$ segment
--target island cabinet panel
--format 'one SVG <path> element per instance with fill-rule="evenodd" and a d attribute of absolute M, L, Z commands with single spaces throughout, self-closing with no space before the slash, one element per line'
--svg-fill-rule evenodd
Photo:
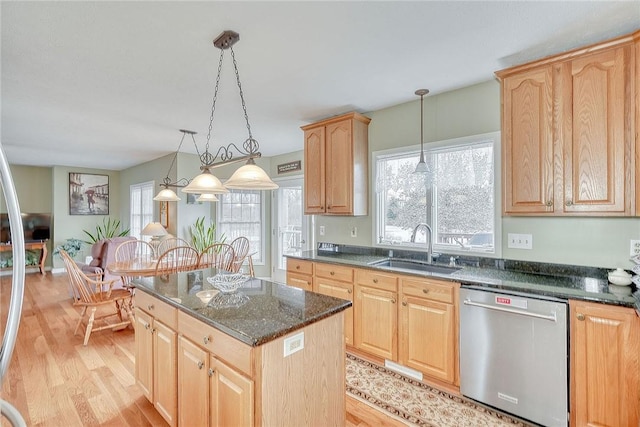
<path fill-rule="evenodd" d="M 177 309 L 143 292 L 137 292 L 135 299 L 136 306 L 135 349 L 136 362 L 135 371 L 136 381 L 140 386 L 145 396 L 154 406 L 171 427 L 177 425 L 177 334 L 175 330 L 177 323 Z"/>
<path fill-rule="evenodd" d="M 366 215 L 368 208 L 368 126 L 370 119 L 357 113 L 349 113 L 304 126 L 305 160 L 305 214 L 350 215 Z"/>
<path fill-rule="evenodd" d="M 401 279 L 401 298 L 399 334 L 400 338 L 399 359 L 401 364 L 420 371 L 430 378 L 440 380 L 451 384 L 458 385 L 458 360 L 457 305 L 459 285 L 457 283 L 406 277 Z"/>
<path fill-rule="evenodd" d="M 636 214 L 636 203 L 634 167 L 637 147 L 637 137 L 634 125 L 639 71 L 636 66 L 634 40 L 640 33 L 636 33 L 497 72 L 502 82 L 502 113 L 504 214 L 513 215 L 572 215 L 629 216 Z"/>
<path fill-rule="evenodd" d="M 209 370 L 209 353 L 203 349 L 184 337 L 179 337 L 178 363 L 179 381 L 178 386 L 179 426 L 205 426 L 209 425 L 210 393 L 208 372 Z"/>
<path fill-rule="evenodd" d="M 571 377 L 570 386 L 571 400 L 570 404 L 571 426 L 578 427 L 584 426 L 633 427 L 640 425 L 640 362 L 640 319 L 634 309 L 570 300 L 570 347 L 571 351 L 570 368 Z"/>
<path fill-rule="evenodd" d="M 319 293 L 353 302 L 354 298 L 353 269 L 345 266 L 338 266 L 327 264 L 316 263 L 316 273 L 313 280 L 313 291 Z M 344 321 L 344 332 L 346 345 L 350 346 L 354 346 L 354 336 L 353 309 L 352 307 L 345 310 Z"/>
<path fill-rule="evenodd" d="M 257 349 L 257 363 L 261 368 L 260 380 L 256 380 L 256 409 L 257 425 L 268 426 L 344 426 L 346 421 L 345 390 L 345 345 L 342 331 L 344 319 L 342 311 L 340 313 L 307 326 L 302 329 L 264 344 Z M 304 344 L 303 349 L 288 355 L 283 355 L 286 340 L 303 332 Z"/>
<path fill-rule="evenodd" d="M 210 427 L 225 426 L 254 426 L 254 382 L 240 374 L 219 360 L 211 356 L 209 370 L 211 399 L 210 414 Z"/>
<path fill-rule="evenodd" d="M 397 304 L 397 276 L 358 269 L 356 273 L 356 281 L 355 290 L 356 296 L 354 306 L 355 313 L 354 331 L 355 347 L 361 350 L 389 360 L 397 360 L 397 319 L 398 315 Z"/>

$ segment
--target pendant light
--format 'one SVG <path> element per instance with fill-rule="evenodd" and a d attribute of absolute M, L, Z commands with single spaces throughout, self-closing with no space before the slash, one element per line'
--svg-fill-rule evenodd
<path fill-rule="evenodd" d="M 202 193 L 197 199 L 196 197 L 196 201 L 201 202 L 215 202 L 219 201 L 215 194 L 209 193 Z"/>
<path fill-rule="evenodd" d="M 423 100 L 424 96 L 429 93 L 429 89 L 420 89 L 415 91 L 416 95 L 420 96 L 420 103 L 421 101 L 420 110 L 420 126 L 421 146 L 420 159 L 415 169 L 414 173 L 426 174 L 430 174 L 431 170 L 425 160 L 424 151 L 423 121 Z"/>
<path fill-rule="evenodd" d="M 254 159 L 261 157 L 258 141 L 253 138 L 250 125 L 236 61 L 233 46 L 239 39 L 239 34 L 233 31 L 226 30 L 213 41 L 214 46 L 220 49 L 220 56 L 216 81 L 211 110 L 209 129 L 206 142 L 205 152 L 200 155 L 202 173 L 194 178 L 182 191 L 186 193 L 213 194 L 223 194 L 229 192 L 228 188 L 261 190 L 274 189 L 278 188 L 265 171 L 255 164 Z M 225 49 L 229 49 L 231 55 L 245 120 L 248 133 L 248 137 L 240 148 L 233 143 L 220 147 L 214 156 L 209 151 L 209 145 L 212 131 L 220 78 L 224 57 Z M 217 177 L 211 172 L 213 168 L 232 163 L 246 161 L 245 165 L 236 170 L 229 180 L 223 185 Z M 236 158 L 236 153 L 241 156 Z"/>
<path fill-rule="evenodd" d="M 182 178 L 172 183 L 169 176 L 176 161 L 177 157 L 186 135 L 190 134 L 195 146 L 195 140 L 193 136 L 197 132 L 181 129 L 182 134 L 182 138 L 172 160 L 166 176 L 160 186 L 164 188 L 152 199 L 155 201 L 177 201 L 182 200 L 177 195 L 170 187 L 178 188 L 182 188 L 189 184 L 189 180 Z"/>

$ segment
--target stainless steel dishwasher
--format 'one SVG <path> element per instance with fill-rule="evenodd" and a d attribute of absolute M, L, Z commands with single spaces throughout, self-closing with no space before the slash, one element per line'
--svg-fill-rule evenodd
<path fill-rule="evenodd" d="M 568 411 L 567 303 L 556 299 L 547 300 L 526 296 L 498 293 L 462 287 L 460 294 L 460 390 L 463 395 L 517 416 L 547 426 L 567 426 Z"/>

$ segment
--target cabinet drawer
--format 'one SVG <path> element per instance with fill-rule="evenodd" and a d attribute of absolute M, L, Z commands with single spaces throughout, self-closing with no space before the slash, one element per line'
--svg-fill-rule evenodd
<path fill-rule="evenodd" d="M 253 378 L 252 359 L 252 347 L 251 347 L 200 321 L 181 311 L 178 314 L 178 332 L 192 342 L 205 349 L 218 358 L 233 366 Z"/>
<path fill-rule="evenodd" d="M 287 284 L 290 286 L 297 287 L 308 291 L 312 291 L 312 275 L 300 274 L 288 271 L 287 274 Z"/>
<path fill-rule="evenodd" d="M 316 263 L 315 268 L 315 275 L 318 277 L 329 278 L 329 279 L 353 283 L 354 272 L 353 268 L 331 264 Z"/>
<path fill-rule="evenodd" d="M 396 293 L 398 280 L 396 275 L 382 273 L 371 270 L 357 270 L 356 276 L 357 284 L 394 292 Z"/>
<path fill-rule="evenodd" d="M 167 326 L 175 330 L 177 327 L 177 309 L 153 296 L 138 289 L 135 294 L 135 306 L 140 309 L 146 312 Z"/>
<path fill-rule="evenodd" d="M 301 274 L 305 274 L 312 275 L 313 273 L 313 262 L 309 261 L 289 258 L 287 260 L 287 271 L 293 272 Z"/>
<path fill-rule="evenodd" d="M 428 299 L 435 301 L 453 304 L 455 299 L 455 289 L 456 285 L 454 283 L 429 279 L 413 279 L 403 278 L 401 281 L 401 291 L 403 295 L 408 295 Z"/>

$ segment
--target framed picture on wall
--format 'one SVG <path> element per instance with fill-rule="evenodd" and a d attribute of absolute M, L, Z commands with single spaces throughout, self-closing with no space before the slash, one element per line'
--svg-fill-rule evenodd
<path fill-rule="evenodd" d="M 109 175 L 104 175 L 69 172 L 69 215 L 109 215 Z"/>
<path fill-rule="evenodd" d="M 169 228 L 169 202 L 167 201 L 162 201 L 158 203 L 160 204 L 159 209 L 160 214 L 159 215 L 161 225 L 165 228 Z"/>

